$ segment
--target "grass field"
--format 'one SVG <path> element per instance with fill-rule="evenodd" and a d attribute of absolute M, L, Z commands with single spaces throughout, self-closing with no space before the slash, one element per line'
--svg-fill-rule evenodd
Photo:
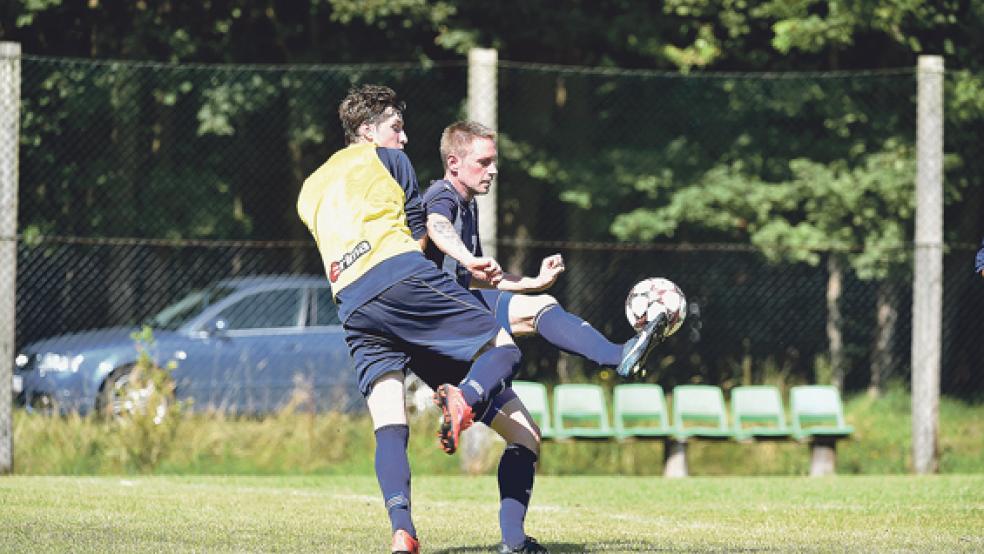
<path fill-rule="evenodd" d="M 554 552 L 748 551 L 984 552 L 984 475 L 949 475 L 932 477 L 858 476 L 816 479 L 797 477 L 716 477 L 669 480 L 656 477 L 589 476 L 579 477 L 546 476 L 538 479 L 526 529 Z M 237 477 L 12 477 L 0 478 L 0 551 L 18 552 L 386 552 L 388 547 L 388 524 L 374 478 L 365 476 Z M 489 551 L 498 539 L 496 487 L 494 477 L 428 476 L 414 478 L 414 513 L 424 552 L 464 553 Z"/>

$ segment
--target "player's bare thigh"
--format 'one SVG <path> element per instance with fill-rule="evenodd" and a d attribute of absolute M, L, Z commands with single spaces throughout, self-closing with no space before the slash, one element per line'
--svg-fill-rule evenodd
<path fill-rule="evenodd" d="M 503 406 L 493 420 L 491 427 L 509 444 L 520 444 L 538 455 L 540 450 L 540 429 L 519 398 L 514 398 Z"/>
<path fill-rule="evenodd" d="M 546 307 L 558 303 L 556 299 L 548 294 L 525 295 L 521 294 L 514 294 L 509 303 L 509 316 L 510 324 L 513 334 L 518 336 L 536 333 L 535 320 L 537 315 Z"/>
<path fill-rule="evenodd" d="M 404 374 L 400 371 L 392 371 L 382 375 L 374 382 L 371 390 L 366 399 L 371 418 L 373 422 L 374 430 L 387 425 L 408 425 L 406 411 L 404 385 Z"/>
<path fill-rule="evenodd" d="M 475 354 L 474 358 L 476 358 L 491 348 L 505 346 L 515 346 L 515 343 L 511 335 L 504 329 L 500 328 L 496 336 L 488 342 Z"/>

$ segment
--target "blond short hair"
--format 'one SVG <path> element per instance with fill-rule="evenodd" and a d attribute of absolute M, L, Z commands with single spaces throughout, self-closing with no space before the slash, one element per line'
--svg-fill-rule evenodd
<path fill-rule="evenodd" d="M 453 123 L 444 129 L 441 136 L 440 145 L 440 151 L 444 168 L 447 169 L 447 157 L 452 154 L 462 158 L 468 154 L 473 140 L 477 138 L 484 138 L 495 141 L 496 133 L 489 127 L 477 122 L 465 120 Z"/>

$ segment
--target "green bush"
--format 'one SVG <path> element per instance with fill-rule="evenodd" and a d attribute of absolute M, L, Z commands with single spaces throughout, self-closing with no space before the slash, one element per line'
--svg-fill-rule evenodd
<path fill-rule="evenodd" d="M 185 405 L 175 399 L 175 385 L 171 373 L 176 366 L 173 360 L 162 366 L 150 355 L 155 342 L 151 328 L 146 327 L 132 334 L 138 353 L 138 359 L 126 376 L 124 385 L 107 391 L 111 401 L 103 414 L 108 420 L 106 452 L 110 465 L 115 459 L 119 467 L 143 473 L 152 473 L 162 461 L 169 456 L 179 438 L 177 433 Z"/>

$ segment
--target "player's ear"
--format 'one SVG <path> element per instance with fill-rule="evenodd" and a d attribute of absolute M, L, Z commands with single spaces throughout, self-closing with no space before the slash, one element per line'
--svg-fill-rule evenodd
<path fill-rule="evenodd" d="M 460 159 L 454 154 L 449 154 L 446 160 L 447 164 L 446 165 L 449 170 L 456 173 L 460 166 Z"/>
<path fill-rule="evenodd" d="M 364 123 L 359 126 L 358 131 L 358 135 L 362 141 L 367 142 L 374 142 L 373 129 L 368 123 Z"/>

